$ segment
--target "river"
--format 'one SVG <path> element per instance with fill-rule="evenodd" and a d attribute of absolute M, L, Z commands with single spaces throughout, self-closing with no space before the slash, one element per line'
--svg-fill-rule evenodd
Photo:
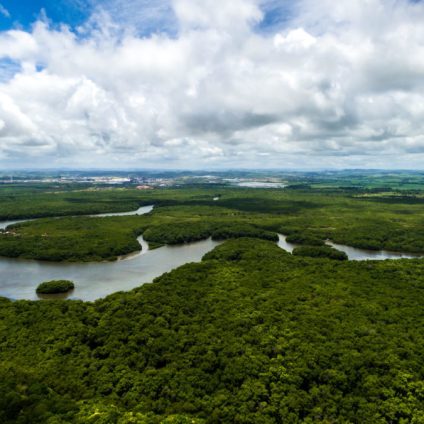
<path fill-rule="evenodd" d="M 201 257 L 220 243 L 209 239 L 193 243 L 175 246 L 166 246 L 153 250 L 148 250 L 148 246 L 142 236 L 137 239 L 142 247 L 141 252 L 133 254 L 114 262 L 82 263 L 50 262 L 0 257 L 0 296 L 15 299 L 64 298 L 77 299 L 92 301 L 122 290 L 127 291 L 146 283 L 163 274 L 186 263 L 200 261 Z M 38 296 L 35 291 L 39 283 L 57 279 L 66 279 L 75 282 L 75 290 L 68 294 L 60 295 Z M 153 206 L 144 206 L 135 211 L 124 213 L 101 214 L 96 216 L 107 216 L 140 215 L 152 212 Z M 18 221 L 1 222 L 1 229 Z"/>
<path fill-rule="evenodd" d="M 345 252 L 350 260 L 375 260 L 398 259 L 408 259 L 419 258 L 423 256 L 419 254 L 408 253 L 404 252 L 398 252 L 383 250 L 379 250 L 379 251 L 362 249 L 344 245 L 334 243 L 330 241 L 327 241 L 326 244 L 340 251 Z M 300 245 L 287 242 L 285 235 L 279 234 L 279 238 L 278 245 L 283 249 L 291 253 L 295 247 L 301 246 Z"/>
<path fill-rule="evenodd" d="M 127 291 L 151 281 L 162 274 L 189 262 L 199 262 L 202 256 L 219 244 L 209 239 L 193 243 L 175 246 L 166 246 L 153 250 L 147 250 L 147 245 L 141 236 L 138 240 L 144 249 L 139 254 L 131 255 L 127 259 L 111 262 L 87 263 L 61 263 L 16 259 L 0 258 L 0 296 L 16 299 L 36 299 L 41 298 L 35 292 L 37 285 L 44 281 L 63 279 L 72 280 L 75 284 L 75 290 L 69 294 L 69 298 L 92 301 L 122 290 Z M 68 297 L 64 296 L 49 296 L 47 298 Z"/>
<path fill-rule="evenodd" d="M 155 278 L 180 266 L 187 263 L 200 261 L 202 256 L 221 243 L 210 239 L 177 246 L 166 246 L 153 250 L 148 250 L 148 245 L 141 236 L 137 239 L 142 247 L 140 252 L 128 255 L 115 262 L 81 263 L 50 262 L 0 257 L 0 296 L 15 299 L 66 298 L 93 301 L 118 291 L 127 291 L 146 283 L 150 282 Z M 409 258 L 415 258 L 421 256 L 406 253 L 382 251 L 371 251 L 327 242 L 327 244 L 345 252 L 351 260 L 375 260 Z M 56 279 L 65 279 L 74 281 L 76 288 L 70 294 L 60 295 L 38 296 L 34 290 L 42 282 Z M 101 214 L 91 216 L 110 216 L 141 215 L 153 211 L 153 205 L 142 207 L 133 212 Z M 279 234 L 279 247 L 291 253 L 297 245 L 286 242 L 286 236 Z M 0 228 L 4 228 L 21 221 L 11 221 L 0 223 Z"/>
<path fill-rule="evenodd" d="M 116 213 L 112 213 L 98 214 L 90 215 L 88 216 L 95 217 L 101 217 L 118 216 L 141 215 L 146 214 L 152 211 L 154 207 L 153 205 L 149 205 L 147 206 L 142 206 L 136 210 L 135 211 Z M 21 220 L 0 221 L 0 230 L 5 229 L 9 226 L 18 223 L 32 221 L 35 219 L 23 219 Z M 63 218 L 65 217 L 64 215 Z"/>

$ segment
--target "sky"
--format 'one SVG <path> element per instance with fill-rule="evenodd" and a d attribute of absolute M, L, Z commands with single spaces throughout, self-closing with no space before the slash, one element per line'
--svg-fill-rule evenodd
<path fill-rule="evenodd" d="M 352 0 L 340 2 L 327 0 L 0 0 L 0 168 L 161 168 L 198 169 L 241 168 L 306 169 L 355 168 L 424 169 L 424 2 L 416 0 Z"/>

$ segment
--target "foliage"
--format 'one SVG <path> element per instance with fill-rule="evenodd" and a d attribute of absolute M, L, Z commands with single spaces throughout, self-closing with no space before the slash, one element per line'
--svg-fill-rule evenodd
<path fill-rule="evenodd" d="M 161 244 L 181 244 L 200 240 L 211 237 L 215 240 L 224 240 L 232 238 L 247 237 L 254 237 L 267 240 L 278 241 L 278 234 L 258 228 L 250 224 L 233 222 L 225 222 L 210 218 L 206 221 L 186 223 L 188 222 L 153 225 L 149 227 L 143 234 L 144 239 L 149 242 L 153 242 Z"/>
<path fill-rule="evenodd" d="M 334 179 L 328 187 L 310 188 L 303 186 L 289 190 L 219 187 L 220 201 L 212 200 L 217 194 L 217 187 L 189 187 L 151 190 L 146 192 L 130 189 L 99 190 L 89 189 L 73 191 L 38 191 L 29 198 L 27 190 L 0 189 L 0 216 L 17 218 L 36 216 L 80 214 L 114 211 L 133 210 L 142 204 L 156 204 L 153 213 L 147 217 L 90 218 L 86 217 L 38 220 L 12 227 L 8 234 L 0 232 L 0 255 L 35 259 L 80 261 L 111 260 L 140 248 L 135 238 L 145 231 L 144 235 L 152 247 L 168 244 L 185 243 L 207 237 L 222 238 L 242 236 L 253 236 L 265 239 L 275 239 L 275 231 L 290 235 L 289 241 L 305 245 L 322 245 L 323 240 L 330 239 L 337 243 L 362 248 L 378 250 L 382 249 L 407 252 L 424 252 L 424 207 L 422 191 L 402 191 L 402 195 L 395 196 L 381 189 L 353 187 L 355 181 L 362 181 L 355 173 L 353 182 L 342 189 L 333 187 Z M 309 176 L 312 181 L 319 177 Z M 412 174 L 408 181 L 415 180 Z M 390 202 L 381 200 L 390 197 Z"/>
<path fill-rule="evenodd" d="M 207 223 L 202 222 L 192 223 L 180 223 L 176 222 L 176 223 L 163 224 L 150 226 L 143 234 L 144 239 L 149 242 L 154 242 L 158 244 L 181 244 L 201 240 L 210 237 L 211 233 L 211 226 Z"/>
<path fill-rule="evenodd" d="M 300 256 L 316 258 L 325 258 L 339 260 L 348 260 L 348 257 L 346 253 L 329 246 L 302 246 L 294 248 L 292 254 L 296 256 Z"/>
<path fill-rule="evenodd" d="M 421 304 L 424 287 L 424 262 L 420 260 L 365 262 L 327 260 L 342 259 L 342 253 L 321 244 L 326 239 L 358 247 L 424 252 L 424 207 L 421 191 L 392 192 L 400 177 L 350 175 L 342 184 L 334 178 L 311 175 L 303 183 L 293 184 L 290 190 L 256 190 L 219 187 L 219 201 L 213 201 L 218 188 L 196 187 L 140 192 L 132 189 L 95 190 L 85 187 L 51 188 L 0 188 L 0 217 L 5 219 L 47 216 L 67 216 L 61 219 L 43 219 L 16 225 L 0 234 L 0 255 L 53 260 L 105 260 L 140 249 L 136 239 L 141 233 L 151 245 L 183 243 L 208 237 L 230 239 L 206 255 L 201 264 L 188 264 L 130 292 L 118 293 L 93 303 L 66 301 L 37 302 L 0 300 L 0 422 L 5 424 L 114 423 L 323 423 L 424 423 L 424 311 Z M 152 215 L 99 218 L 69 216 L 133 210 L 144 203 L 157 205 Z M 287 241 L 302 244 L 291 256 L 274 245 L 277 230 L 289 235 Z M 421 176 L 408 175 L 405 186 L 413 189 L 422 185 Z"/>
<path fill-rule="evenodd" d="M 325 242 L 317 237 L 312 236 L 299 233 L 292 233 L 286 237 L 286 241 L 289 243 L 299 244 L 309 246 L 324 246 Z"/>
<path fill-rule="evenodd" d="M 241 224 L 234 223 L 234 224 L 217 227 L 212 233 L 212 238 L 215 240 L 226 240 L 232 238 L 248 237 L 255 238 L 272 241 L 278 241 L 278 235 L 274 232 L 267 231 L 256 227 L 252 225 L 245 224 Z"/>
<path fill-rule="evenodd" d="M 422 307 L 422 293 L 424 289 L 424 263 L 420 260 L 407 260 L 374 262 L 334 261 L 293 256 L 279 249 L 273 242 L 244 238 L 227 241 L 205 256 L 201 264 L 188 264 L 162 276 L 153 283 L 126 293 L 118 293 L 93 303 L 74 301 L 37 302 L 0 300 L 0 422 L 5 423 L 182 423 L 261 423 L 423 423 L 424 387 L 424 311 Z"/>
<path fill-rule="evenodd" d="M 7 231 L 0 235 L 0 256 L 56 261 L 88 261 L 113 260 L 120 256 L 140 250 L 140 245 L 136 239 L 144 230 L 142 217 L 116 217 L 100 218 L 78 217 L 58 219 L 42 219 L 13 225 L 8 227 Z M 123 225 L 124 221 L 128 225 Z"/>
<path fill-rule="evenodd" d="M 12 191 L 4 189 L 0 190 L 0 220 L 5 220 L 59 216 L 80 215 L 84 215 L 114 212 L 123 212 L 135 210 L 140 206 L 149 203 L 143 203 L 140 199 L 140 195 L 135 193 L 135 190 L 98 190 L 87 188 L 81 190 L 69 191 L 64 191 L 57 188 L 51 191 L 34 191 L 22 190 L 16 189 Z"/>
<path fill-rule="evenodd" d="M 74 289 L 75 287 L 74 283 L 72 281 L 66 280 L 53 280 L 51 281 L 47 281 L 42 283 L 37 287 L 36 291 L 37 293 L 46 294 L 65 293 Z"/>
<path fill-rule="evenodd" d="M 88 261 L 113 260 L 120 256 L 140 250 L 140 246 L 136 239 L 141 233 L 152 249 L 167 244 L 181 244 L 200 240 L 210 237 L 221 240 L 245 236 L 277 241 L 277 234 L 261 227 L 269 226 L 272 221 L 246 214 L 238 214 L 224 208 L 216 208 L 208 206 L 175 206 L 155 208 L 154 212 L 148 216 L 76 217 L 34 220 L 9 226 L 6 231 L 0 234 L 0 256 L 57 261 Z"/>

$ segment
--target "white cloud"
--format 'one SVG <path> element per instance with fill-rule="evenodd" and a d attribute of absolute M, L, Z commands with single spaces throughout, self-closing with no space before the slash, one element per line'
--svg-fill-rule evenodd
<path fill-rule="evenodd" d="M 112 21 L 119 23 L 120 28 L 125 30 L 126 32 L 137 31 L 143 35 L 158 32 L 174 33 L 177 29 L 175 15 L 172 5 L 171 0 L 85 0 L 94 10 L 93 16 L 97 16 L 105 13 L 111 17 Z M 80 10 L 87 10 L 87 4 L 80 4 Z"/>
<path fill-rule="evenodd" d="M 31 34 L 23 31 L 17 30 L 11 30 L 6 32 L 0 32 L 0 53 L 2 58 L 6 57 L 11 59 L 24 60 L 27 58 L 33 58 L 37 55 L 38 46 L 37 42 Z"/>
<path fill-rule="evenodd" d="M 174 9 L 181 28 L 183 29 L 206 30 L 210 29 L 215 30 L 223 30 L 230 31 L 233 36 L 242 31 L 249 28 L 248 26 L 259 21 L 262 17 L 262 13 L 257 4 L 249 0 L 234 0 L 230 1 L 222 0 L 174 0 Z"/>
<path fill-rule="evenodd" d="M 30 32 L 17 30 L 0 33 L 0 59 L 18 62 L 17 73 L 0 84 L 0 163 L 28 165 L 36 158 L 43 165 L 150 166 L 279 166 L 283 167 L 328 166 L 418 166 L 424 155 L 424 26 L 424 5 L 403 0 L 353 0 L 349 3 L 303 0 L 296 3 L 295 13 L 278 34 L 257 32 L 257 24 L 264 16 L 260 0 L 173 0 L 172 8 L 177 25 L 174 35 L 160 32 L 139 35 L 129 27 L 147 25 L 141 17 L 131 21 L 130 16 L 138 2 L 134 0 L 119 14 L 120 0 L 108 1 L 77 34 L 66 28 L 53 28 L 39 21 Z M 157 22 L 161 13 L 169 14 L 169 2 L 139 0 Z M 110 16 L 110 10 L 116 10 L 116 16 Z"/>

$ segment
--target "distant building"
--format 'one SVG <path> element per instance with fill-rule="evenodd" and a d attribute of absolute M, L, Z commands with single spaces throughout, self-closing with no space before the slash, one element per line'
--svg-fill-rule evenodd
<path fill-rule="evenodd" d="M 153 187 L 146 185 L 140 185 L 135 188 L 138 190 L 149 190 L 153 189 Z"/>

